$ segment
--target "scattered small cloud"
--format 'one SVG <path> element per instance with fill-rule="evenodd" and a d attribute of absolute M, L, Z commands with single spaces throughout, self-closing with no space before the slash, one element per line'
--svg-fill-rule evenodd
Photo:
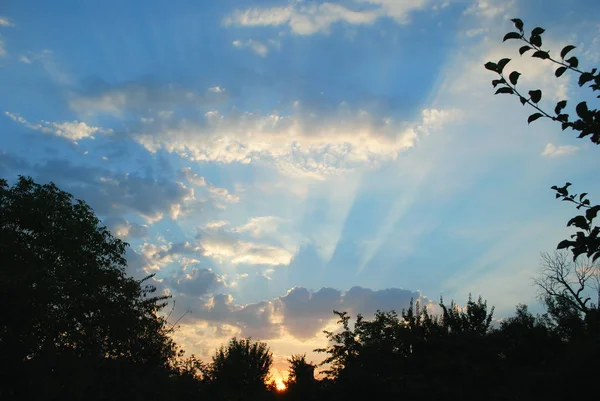
<path fill-rule="evenodd" d="M 576 152 L 580 148 L 573 145 L 567 145 L 557 146 L 551 143 L 548 143 L 542 152 L 542 156 L 553 157 L 570 155 Z"/>
<path fill-rule="evenodd" d="M 465 10 L 465 14 L 467 15 L 471 14 L 477 16 L 475 17 L 494 18 L 504 15 L 514 6 L 515 2 L 514 0 L 507 1 L 505 0 L 476 0 L 470 7 Z"/>
<path fill-rule="evenodd" d="M 52 122 L 41 120 L 38 124 L 30 123 L 22 117 L 20 115 L 9 112 L 5 112 L 5 115 L 12 119 L 14 121 L 22 124 L 31 129 L 42 132 L 65 138 L 75 142 L 85 138 L 94 139 L 94 134 L 102 134 L 106 135 L 114 133 L 112 129 L 104 129 L 99 127 L 91 126 L 82 121 L 76 121 Z"/>
<path fill-rule="evenodd" d="M 267 46 L 261 42 L 253 39 L 250 39 L 244 42 L 237 40 L 232 42 L 233 46 L 239 49 L 243 49 L 245 48 L 249 49 L 259 56 L 264 57 L 268 54 L 269 50 Z"/>
<path fill-rule="evenodd" d="M 201 187 L 203 187 L 207 185 L 205 178 L 192 171 L 192 167 L 185 167 L 180 170 L 180 174 L 189 182 L 194 185 Z"/>
<path fill-rule="evenodd" d="M 14 26 L 14 24 L 10 19 L 6 17 L 0 16 L 0 27 L 9 27 Z"/>

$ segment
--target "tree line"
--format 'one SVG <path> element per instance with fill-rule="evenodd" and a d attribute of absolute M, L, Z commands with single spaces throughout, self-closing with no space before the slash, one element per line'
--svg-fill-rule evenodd
<path fill-rule="evenodd" d="M 338 319 L 338 330 L 326 332 L 328 344 L 316 351 L 325 355 L 322 364 L 314 364 L 303 355 L 291 355 L 285 392 L 277 389 L 269 374 L 274 358 L 266 342 L 234 338 L 217 350 L 209 362 L 187 355 L 172 339 L 174 328 L 162 313 L 170 298 L 157 294 L 150 275 L 139 281 L 126 275 L 125 242 L 111 235 L 88 205 L 52 184 L 40 185 L 29 177 L 20 177 L 13 186 L 0 179 L 0 331 L 0 400 L 201 400 L 346 400 L 357 396 L 414 400 L 502 400 L 563 399 L 596 392 L 594 385 L 600 353 L 600 284 L 598 227 L 593 224 L 600 206 L 592 206 L 586 194 L 570 194 L 569 185 L 552 187 L 557 197 L 572 204 L 584 212 L 567 222 L 579 231 L 560 243 L 556 252 L 542 254 L 542 269 L 536 281 L 546 313 L 533 315 L 526 305 L 517 305 L 514 316 L 493 323 L 494 308 L 481 298 L 469 298 L 464 306 L 440 299 L 438 314 L 414 301 L 403 311 L 378 311 L 373 317 L 351 316 L 346 311 L 332 311 Z M 528 122 L 547 117 L 598 145 L 600 113 L 581 101 L 576 107 L 576 120 L 568 117 L 565 100 L 556 105 L 554 114 L 544 111 L 539 88 L 526 93 L 517 86 L 520 73 L 515 71 L 506 76 L 504 70 L 510 59 L 484 65 L 500 77 L 492 82 L 498 93 L 516 95 L 523 104 L 537 109 Z M 558 65 L 555 75 L 559 77 L 568 71 L 579 75 L 579 85 L 600 90 L 600 73 L 582 71 L 575 57 L 566 58 L 575 46 L 564 47 L 558 60 L 542 49 L 543 28 L 536 27 L 527 38 L 522 20 L 514 19 L 515 30 L 504 37 L 525 42 L 519 51 Z"/>

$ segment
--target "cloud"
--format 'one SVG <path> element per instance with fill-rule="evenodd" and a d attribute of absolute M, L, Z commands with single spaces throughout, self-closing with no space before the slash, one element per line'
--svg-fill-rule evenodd
<path fill-rule="evenodd" d="M 217 187 L 213 185 L 209 184 L 207 188 L 209 192 L 213 197 L 213 199 L 217 199 L 222 200 L 228 203 L 238 203 L 240 200 L 239 196 L 232 194 L 226 189 Z"/>
<path fill-rule="evenodd" d="M 206 238 L 201 241 L 204 251 L 204 256 L 210 257 L 219 261 L 228 261 L 233 264 L 266 265 L 285 265 L 289 264 L 293 256 L 293 252 L 276 246 L 239 240 L 235 241 L 225 241 L 221 239 L 210 238 Z"/>
<path fill-rule="evenodd" d="M 201 187 L 203 187 L 207 185 L 205 178 L 192 171 L 192 167 L 185 167 L 180 170 L 181 175 L 189 182 L 194 185 Z"/>
<path fill-rule="evenodd" d="M 194 200 L 194 191 L 182 183 L 168 179 L 156 179 L 131 173 L 119 173 L 99 167 L 76 165 L 64 160 L 51 160 L 43 164 L 32 166 L 32 174 L 36 180 L 45 181 L 54 181 L 62 188 L 89 203 L 98 215 L 110 217 L 121 216 L 133 211 L 146 220 L 147 224 L 151 224 L 161 220 L 175 208 L 179 208 L 182 216 L 187 209 L 187 203 Z"/>
<path fill-rule="evenodd" d="M 244 42 L 237 40 L 232 42 L 233 46 L 239 49 L 245 48 L 249 49 L 259 56 L 264 57 L 268 54 L 269 50 L 267 46 L 261 42 L 253 39 L 250 39 Z"/>
<path fill-rule="evenodd" d="M 52 50 L 45 49 L 40 52 L 34 52 L 28 51 L 23 54 L 19 57 L 19 61 L 20 61 L 26 64 L 31 64 L 37 61 L 44 63 L 49 62 L 52 54 Z"/>
<path fill-rule="evenodd" d="M 327 33 L 332 25 L 341 22 L 353 25 L 372 25 L 378 18 L 389 17 L 402 24 L 409 22 L 409 15 L 412 11 L 423 9 L 429 1 L 423 0 L 408 1 L 385 0 L 359 0 L 358 2 L 370 5 L 370 9 L 352 10 L 338 3 L 327 2 L 319 4 L 296 3 L 282 7 L 260 8 L 251 8 L 244 10 L 237 10 L 223 20 L 226 27 L 231 25 L 249 27 L 271 26 L 273 27 L 287 25 L 292 32 L 299 35 L 311 35 L 317 33 Z"/>
<path fill-rule="evenodd" d="M 161 119 L 167 119 L 172 115 L 171 109 L 183 107 L 194 108 L 199 106 L 217 103 L 227 96 L 225 90 L 219 87 L 211 87 L 201 92 L 173 84 L 161 84 L 149 82 L 128 82 L 112 85 L 98 79 L 83 89 L 70 95 L 69 105 L 72 110 L 84 114 L 107 114 L 121 117 L 125 113 L 136 113 L 136 116 L 143 115 L 150 113 Z"/>
<path fill-rule="evenodd" d="M 193 171 L 191 167 L 185 167 L 180 170 L 180 175 L 193 185 L 206 188 L 209 194 L 210 198 L 214 201 L 216 206 L 220 208 L 225 208 L 220 202 L 222 201 L 226 203 L 238 203 L 240 200 L 240 196 L 230 193 L 227 189 L 218 187 L 210 183 L 207 183 L 206 179 Z"/>
<path fill-rule="evenodd" d="M 325 117 L 312 113 L 286 115 L 277 113 L 266 114 L 232 111 L 228 114 L 212 111 L 205 114 L 203 121 L 197 123 L 182 121 L 173 125 L 160 125 L 134 136 L 133 138 L 152 153 L 162 149 L 192 161 L 228 163 L 249 163 L 255 161 L 273 164 L 282 172 L 291 175 L 322 179 L 364 166 L 374 167 L 385 161 L 395 160 L 401 152 L 411 148 L 417 139 L 416 125 L 394 121 L 390 118 L 380 118 L 362 110 L 351 112 L 343 104 L 337 112 Z"/>
<path fill-rule="evenodd" d="M 119 216 L 112 216 L 105 220 L 104 223 L 112 234 L 122 239 L 135 238 L 143 238 L 148 235 L 149 227 L 148 225 L 144 225 L 133 222 L 128 221 L 124 218 Z"/>
<path fill-rule="evenodd" d="M 312 294 L 308 289 L 301 287 L 295 287 L 288 291 L 286 295 L 278 299 L 279 303 L 279 308 L 283 317 L 282 322 L 287 332 L 297 338 L 304 340 L 314 337 L 318 333 L 326 326 L 333 317 L 333 310 L 343 310 L 342 297 L 342 293 L 332 288 L 323 288 Z"/>
<path fill-rule="evenodd" d="M 8 19 L 8 18 L 0 16 L 0 27 L 10 27 L 15 25 Z M 7 53 L 4 41 L 0 35 L 0 57 L 4 57 Z"/>
<path fill-rule="evenodd" d="M 188 267 L 175 276 L 168 279 L 168 284 L 179 293 L 191 296 L 200 297 L 214 290 L 223 284 L 222 279 L 210 269 L 192 267 Z"/>
<path fill-rule="evenodd" d="M 9 27 L 14 26 L 14 22 L 13 24 L 7 17 L 0 16 L 0 27 Z"/>
<path fill-rule="evenodd" d="M 567 145 L 557 146 L 551 143 L 548 143 L 542 152 L 542 156 L 552 157 L 572 155 L 574 153 L 580 148 L 573 145 Z"/>
<path fill-rule="evenodd" d="M 465 12 L 466 15 L 472 14 L 478 17 L 490 18 L 495 18 L 506 14 L 508 10 L 514 6 L 515 1 L 513 0 L 508 1 L 504 0 L 477 0 L 473 2 L 473 3 Z"/>
<path fill-rule="evenodd" d="M 235 305 L 233 297 L 229 294 L 217 294 L 204 301 L 198 298 L 186 297 L 177 296 L 176 301 L 184 304 L 186 308 L 192 311 L 187 320 L 189 322 L 208 322 L 213 325 L 217 322 L 217 327 L 221 324 L 226 324 L 234 326 L 233 331 L 244 337 L 252 337 L 258 339 L 265 340 L 280 337 L 280 326 L 275 322 L 274 313 L 274 307 L 272 302 L 264 301 L 242 305 Z M 229 337 L 232 335 L 231 328 L 229 333 L 222 333 Z"/>
<path fill-rule="evenodd" d="M 245 305 L 237 305 L 231 294 L 217 294 L 208 299 L 186 296 L 177 296 L 175 299 L 193 312 L 186 323 L 203 321 L 212 324 L 227 323 L 237 327 L 241 333 L 264 339 L 282 337 L 286 333 L 301 341 L 311 340 L 320 335 L 323 329 L 336 321 L 333 310 L 346 311 L 355 316 L 360 313 L 369 319 L 377 310 L 386 311 L 394 310 L 399 313 L 409 306 L 410 300 L 419 301 L 425 306 L 432 306 L 430 301 L 417 292 L 395 288 L 380 290 L 375 290 L 359 287 L 354 287 L 347 291 L 343 291 L 325 287 L 313 292 L 303 287 L 293 287 L 284 296 Z"/>
<path fill-rule="evenodd" d="M 257 238 L 251 239 L 241 235 L 248 231 L 248 226 L 234 227 L 229 228 L 226 222 L 218 221 L 209 223 L 202 229 L 200 229 L 197 239 L 202 248 L 203 256 L 212 258 L 220 263 L 226 262 L 235 265 L 266 265 L 271 266 L 288 265 L 294 255 L 295 249 L 288 249 L 274 243 L 262 242 L 256 242 Z"/>
<path fill-rule="evenodd" d="M 94 133 L 103 134 L 105 135 L 113 133 L 113 129 L 104 129 L 99 127 L 91 126 L 82 121 L 77 121 L 77 120 L 70 122 L 66 121 L 62 122 L 51 122 L 42 120 L 42 121 L 36 124 L 30 123 L 22 117 L 16 114 L 8 112 L 4 113 L 14 121 L 22 124 L 31 129 L 42 132 L 65 138 L 75 142 L 87 138 L 94 139 Z"/>
<path fill-rule="evenodd" d="M 267 234 L 273 234 L 277 233 L 279 227 L 283 220 L 283 219 L 273 216 L 263 216 L 257 217 L 250 218 L 248 222 L 241 226 L 234 228 L 234 231 L 241 233 L 248 232 L 254 237 L 261 237 Z"/>

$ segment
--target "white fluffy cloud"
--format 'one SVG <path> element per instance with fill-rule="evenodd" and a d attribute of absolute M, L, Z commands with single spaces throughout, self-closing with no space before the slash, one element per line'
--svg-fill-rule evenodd
<path fill-rule="evenodd" d="M 16 114 L 8 112 L 4 112 L 8 117 L 17 122 L 22 124 L 31 129 L 65 138 L 75 142 L 87 138 L 94 139 L 94 134 L 111 134 L 113 129 L 103 129 L 99 127 L 91 126 L 82 121 L 77 121 L 77 120 L 70 122 L 66 121 L 62 122 L 51 122 L 42 120 L 42 121 L 36 124 L 30 123 L 22 117 Z"/>
<path fill-rule="evenodd" d="M 136 140 L 152 153 L 162 149 L 193 161 L 205 162 L 234 163 L 266 162 L 276 165 L 280 171 L 288 174 L 321 179 L 360 167 L 375 167 L 386 161 L 395 160 L 401 152 L 414 146 L 417 136 L 417 130 L 424 125 L 439 124 L 442 117 L 446 118 L 446 112 L 428 110 L 423 116 L 424 121 L 413 124 L 398 122 L 390 118 L 378 118 L 364 111 L 350 112 L 341 107 L 339 112 L 327 117 L 320 117 L 312 113 L 304 115 L 259 114 L 247 112 L 232 112 L 226 115 L 216 111 L 208 112 L 201 123 L 181 122 L 173 126 L 159 126 L 134 136 Z"/>
<path fill-rule="evenodd" d="M 339 3 L 327 2 L 319 4 L 298 2 L 285 6 L 277 6 L 269 8 L 251 8 L 243 10 L 237 10 L 224 19 L 224 24 L 250 27 L 265 26 L 278 26 L 287 25 L 292 32 L 301 35 L 311 35 L 317 33 L 328 32 L 331 25 L 341 22 L 353 25 L 372 25 L 378 18 L 389 17 L 402 24 L 409 22 L 409 16 L 412 11 L 424 9 L 428 3 L 433 3 L 437 6 L 438 2 L 426 0 L 401 1 L 395 0 L 358 0 L 357 3 L 363 3 L 359 9 L 351 9 Z"/>
<path fill-rule="evenodd" d="M 217 207 L 224 208 L 222 202 L 229 203 L 237 203 L 241 200 L 238 195 L 230 193 L 226 188 L 221 188 L 207 182 L 205 178 L 194 172 L 191 167 L 185 167 L 180 170 L 180 175 L 186 179 L 190 183 L 196 186 L 206 188 L 210 197 Z"/>
<path fill-rule="evenodd" d="M 251 219 L 247 224 L 236 227 L 229 227 L 229 223 L 222 221 L 214 221 L 207 224 L 201 229 L 198 235 L 198 242 L 202 248 L 203 256 L 211 258 L 220 263 L 230 263 L 234 265 L 244 264 L 249 265 L 265 265 L 276 266 L 289 264 L 296 250 L 290 249 L 272 241 L 266 241 L 266 236 L 269 232 L 269 223 L 264 219 Z M 251 234 L 250 238 L 247 234 Z"/>
<path fill-rule="evenodd" d="M 557 146 L 552 143 L 548 143 L 542 152 L 542 156 L 552 157 L 561 156 L 565 156 L 570 155 L 576 152 L 580 148 L 573 145 L 567 145 Z"/>

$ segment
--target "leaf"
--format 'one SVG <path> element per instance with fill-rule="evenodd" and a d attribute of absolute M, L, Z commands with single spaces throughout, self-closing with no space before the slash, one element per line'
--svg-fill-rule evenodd
<path fill-rule="evenodd" d="M 581 87 L 588 82 L 593 80 L 594 78 L 593 74 L 592 74 L 588 72 L 585 72 L 581 74 L 578 81 L 579 86 Z"/>
<path fill-rule="evenodd" d="M 529 91 L 529 95 L 532 101 L 533 102 L 537 104 L 541 100 L 542 96 L 542 91 L 538 89 L 539 90 L 535 90 Z"/>
<path fill-rule="evenodd" d="M 521 96 L 520 99 L 521 104 L 524 105 L 527 103 L 527 99 L 525 97 Z"/>
<path fill-rule="evenodd" d="M 496 94 L 512 94 L 514 93 L 513 89 L 512 89 L 508 87 L 501 87 L 503 88 L 499 88 L 495 93 Z"/>
<path fill-rule="evenodd" d="M 523 27 L 524 25 L 522 20 L 518 18 L 514 18 L 510 20 L 514 23 L 514 24 L 517 29 L 519 30 L 523 30 Z"/>
<path fill-rule="evenodd" d="M 487 62 L 484 66 L 486 69 L 495 72 L 497 72 L 497 68 L 498 68 L 497 64 L 492 62 Z"/>
<path fill-rule="evenodd" d="M 527 121 L 528 121 L 528 125 L 529 124 L 534 121 L 544 116 L 540 113 L 535 113 L 531 115 L 530 115 Z"/>
<path fill-rule="evenodd" d="M 518 80 L 520 75 L 522 74 L 518 73 L 520 72 L 514 71 L 509 75 L 509 80 L 513 85 L 517 85 Z"/>
<path fill-rule="evenodd" d="M 579 197 L 580 203 L 583 199 L 583 198 L 589 193 L 583 193 L 579 195 Z"/>
<path fill-rule="evenodd" d="M 549 53 L 545 51 L 539 50 L 540 51 L 536 51 L 532 56 L 533 57 L 542 59 L 546 59 L 550 58 Z"/>
<path fill-rule="evenodd" d="M 566 45 L 561 51 L 560 55 L 562 59 L 564 59 L 568 53 L 572 50 L 576 48 L 576 46 L 570 45 Z"/>
<path fill-rule="evenodd" d="M 527 45 L 523 46 L 519 49 L 520 56 L 521 55 L 522 55 L 528 51 L 533 49 L 533 48 Z"/>
<path fill-rule="evenodd" d="M 531 33 L 533 37 L 534 36 L 538 36 L 544 33 L 545 31 L 544 29 L 540 27 L 537 27 L 533 29 Z"/>
<path fill-rule="evenodd" d="M 589 112 L 587 104 L 584 100 L 583 102 L 580 102 L 576 107 L 576 111 L 578 116 L 583 119 L 586 117 L 588 112 Z"/>
<path fill-rule="evenodd" d="M 504 58 L 500 60 L 497 65 L 497 72 L 501 74 L 502 73 L 504 68 L 510 61 L 510 59 L 508 58 Z"/>
<path fill-rule="evenodd" d="M 562 110 L 566 107 L 567 103 L 567 101 L 566 100 L 562 100 L 557 103 L 555 108 L 554 110 L 557 115 L 561 113 Z"/>
<path fill-rule="evenodd" d="M 498 85 L 501 84 L 505 83 L 504 79 L 496 79 L 492 81 L 492 84 L 494 88 Z"/>
<path fill-rule="evenodd" d="M 541 36 L 537 35 L 535 35 L 530 37 L 530 43 L 538 48 L 542 46 L 542 41 Z"/>
<path fill-rule="evenodd" d="M 567 114 L 559 114 L 555 119 L 559 121 L 567 124 L 569 115 Z"/>
<path fill-rule="evenodd" d="M 581 229 L 588 230 L 589 226 L 588 222 L 585 217 L 580 215 L 573 218 L 567 223 L 567 227 L 572 226 L 574 226 Z M 586 211 L 586 216 L 590 211 L 591 209 L 590 209 Z"/>
<path fill-rule="evenodd" d="M 600 210 L 600 205 L 597 205 L 591 208 L 586 211 L 586 216 L 587 220 L 591 222 L 597 215 Z"/>
<path fill-rule="evenodd" d="M 565 240 L 564 240 L 560 242 L 557 247 L 558 250 L 567 248 L 573 245 L 574 243 L 573 241 Z"/>
<path fill-rule="evenodd" d="M 521 38 L 521 34 L 517 32 L 509 32 L 504 36 L 503 41 L 503 42 L 510 39 L 519 39 Z"/>
<path fill-rule="evenodd" d="M 569 66 L 573 68 L 577 68 L 578 66 L 578 59 L 576 57 L 572 57 L 565 61 L 569 64 Z"/>
<path fill-rule="evenodd" d="M 567 67 L 563 66 L 558 68 L 557 69 L 555 72 L 555 76 L 558 77 L 562 76 L 567 69 Z"/>

